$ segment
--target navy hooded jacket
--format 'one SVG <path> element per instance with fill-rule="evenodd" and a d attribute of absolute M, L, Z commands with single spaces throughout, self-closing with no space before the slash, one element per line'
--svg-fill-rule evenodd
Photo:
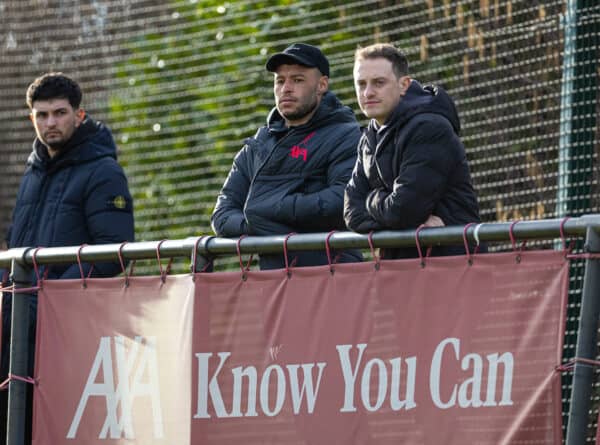
<path fill-rule="evenodd" d="M 213 229 L 218 236 L 238 237 L 244 234 L 265 236 L 277 234 L 323 232 L 334 230 L 346 230 L 343 218 L 343 193 L 356 159 L 356 146 L 360 137 L 360 128 L 351 109 L 342 105 L 333 93 L 327 92 L 323 96 L 319 107 L 308 123 L 289 129 L 275 107 L 269 115 L 266 126 L 260 128 L 254 137 L 246 140 L 245 145 L 236 155 L 232 167 L 220 193 L 211 220 Z M 289 257 L 296 258 L 296 266 L 328 264 L 325 252 L 292 252 Z M 284 255 L 260 255 L 260 269 L 284 268 Z M 360 261 L 360 252 L 348 250 L 340 254 L 338 261 Z"/>
<path fill-rule="evenodd" d="M 472 184 L 464 147 L 459 138 L 460 125 L 458 115 L 453 101 L 443 89 L 429 86 L 423 87 L 413 79 L 405 95 L 380 129 L 373 119 L 361 139 L 358 150 L 358 158 L 350 181 L 345 190 L 344 215 L 347 226 L 352 230 L 365 233 L 374 230 L 398 230 L 415 229 L 432 214 L 441 218 L 446 226 L 480 222 L 477 199 Z M 387 250 L 383 253 L 386 258 L 416 256 L 416 249 Z M 464 247 L 436 247 L 432 253 L 439 255 L 464 253 Z"/>
<path fill-rule="evenodd" d="M 134 240 L 134 227 L 132 201 L 124 172 L 116 160 L 116 146 L 110 131 L 105 125 L 86 117 L 61 152 L 53 158 L 49 157 L 45 146 L 36 138 L 19 190 L 11 224 L 7 238 L 8 248 L 75 246 L 85 244 L 98 244 L 117 243 Z M 79 278 L 81 274 L 77 264 L 50 266 L 48 278 Z M 93 266 L 92 276 L 114 276 L 122 270 L 118 263 L 98 263 Z M 84 273 L 89 273 L 90 265 L 84 263 Z"/>
<path fill-rule="evenodd" d="M 47 153 L 47 149 L 36 139 L 19 189 L 12 221 L 7 237 L 8 248 L 27 247 L 51 247 L 114 243 L 134 240 L 134 227 L 132 202 L 123 170 L 116 161 L 116 147 L 109 128 L 86 117 L 69 140 L 61 153 L 51 159 Z M 8 373 L 11 330 L 11 320 L 12 294 L 4 293 L 2 303 L 2 345 L 0 365 L 0 378 L 5 379 Z M 28 374 L 33 375 L 35 329 L 37 309 L 37 296 L 29 299 L 29 347 Z M 54 279 L 80 278 L 81 274 L 78 264 L 49 266 L 47 278 Z M 94 264 L 91 276 L 114 276 L 122 270 L 119 263 L 104 262 Z M 82 267 L 85 275 L 89 273 L 91 265 L 84 263 Z M 4 412 L 6 406 L 0 402 L 0 414 Z M 32 273 L 32 285 L 37 280 Z"/>

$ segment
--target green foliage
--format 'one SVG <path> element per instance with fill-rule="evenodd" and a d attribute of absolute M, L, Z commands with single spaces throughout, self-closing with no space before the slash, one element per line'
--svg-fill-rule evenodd
<path fill-rule="evenodd" d="M 111 122 L 120 122 L 117 131 L 123 153 L 121 159 L 129 175 L 135 200 L 139 239 L 178 238 L 210 233 L 209 219 L 217 195 L 237 151 L 264 121 L 273 104 L 271 76 L 263 67 L 269 55 L 298 40 L 320 46 L 329 57 L 332 67 L 331 87 L 343 102 L 358 111 L 352 84 L 353 53 L 358 45 L 364 46 L 377 41 L 392 42 L 407 52 L 414 78 L 443 85 L 456 100 L 463 122 L 463 136 L 479 193 L 483 216 L 487 220 L 535 216 L 540 218 L 552 212 L 557 135 L 555 129 L 559 120 L 560 40 L 555 18 L 561 12 L 560 3 L 544 5 L 526 2 L 480 2 L 470 3 L 445 1 L 411 2 L 365 1 L 345 2 L 314 0 L 215 1 L 171 0 L 165 19 L 141 33 L 136 33 L 122 45 L 127 57 L 113 68 L 119 86 L 111 97 Z"/>
<path fill-rule="evenodd" d="M 234 154 L 264 121 L 273 104 L 270 74 L 265 71 L 264 65 L 269 54 L 280 50 L 294 41 L 303 41 L 324 46 L 336 44 L 336 52 L 349 50 L 350 58 L 354 47 L 346 42 L 352 37 L 345 20 L 340 20 L 340 8 L 332 7 L 330 3 L 314 4 L 280 0 L 260 2 L 171 1 L 171 20 L 134 37 L 124 45 L 128 58 L 114 67 L 114 75 L 121 85 L 110 99 L 111 122 L 121 122 L 117 128 L 122 152 L 121 161 L 129 175 L 136 208 L 138 239 L 152 239 L 182 237 L 210 232 L 209 219 L 218 191 L 230 166 Z M 351 72 L 347 67 L 343 73 L 347 78 Z M 320 30 L 327 24 L 326 33 Z"/>

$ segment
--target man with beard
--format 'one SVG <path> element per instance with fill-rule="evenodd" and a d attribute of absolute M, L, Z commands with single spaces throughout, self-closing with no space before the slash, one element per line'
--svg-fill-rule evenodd
<path fill-rule="evenodd" d="M 302 43 L 295 43 L 281 52 L 271 56 L 266 63 L 267 70 L 274 73 L 274 88 L 275 106 L 267 117 L 267 124 L 259 129 L 253 137 L 246 140 L 244 146 L 236 155 L 232 167 L 220 193 L 211 220 L 213 229 L 218 236 L 237 237 L 244 235 L 267 235 L 345 230 L 343 218 L 343 192 L 356 159 L 356 146 L 360 136 L 359 126 L 352 111 L 343 105 L 329 89 L 329 62 L 317 47 Z M 303 251 L 290 254 L 290 263 L 300 266 L 328 264 L 325 252 Z M 260 255 L 260 269 L 284 268 L 284 255 Z M 342 262 L 361 261 L 360 251 L 347 250 L 337 253 L 337 261 Z"/>
<path fill-rule="evenodd" d="M 454 103 L 448 94 L 440 87 L 424 86 L 408 76 L 408 61 L 402 52 L 390 44 L 377 44 L 356 50 L 353 78 L 360 108 L 371 121 L 360 141 L 357 163 L 345 191 L 344 217 L 349 229 L 364 233 L 376 230 L 399 230 L 414 229 L 422 224 L 426 226 L 461 225 L 480 221 L 477 199 L 472 184 L 464 147 L 459 137 L 460 123 Z M 381 253 L 384 258 L 416 257 L 416 248 L 401 249 L 386 249 Z M 462 246 L 435 246 L 432 255 L 448 255 L 465 253 Z"/>
<path fill-rule="evenodd" d="M 134 240 L 134 227 L 132 201 L 124 172 L 116 160 L 116 146 L 110 131 L 105 125 L 90 118 L 80 106 L 82 95 L 79 84 L 61 73 L 48 73 L 36 79 L 28 88 L 26 98 L 36 135 L 17 197 L 11 225 L 6 238 L 7 248 L 75 246 L 86 244 L 120 243 Z M 11 295 L 4 293 L 2 307 L 3 320 L 1 378 L 5 379 L 8 372 L 9 345 L 11 321 Z M 95 277 L 106 277 L 118 274 L 122 270 L 118 262 L 98 262 L 93 265 L 82 263 L 83 274 Z M 79 278 L 81 274 L 78 264 L 56 265 L 39 271 L 51 279 Z M 31 310 L 29 373 L 33 375 L 33 357 L 37 298 L 31 298 Z M 4 442 L 6 422 L 4 417 L 0 416 L 0 443 Z M 0 412 L 5 416 L 6 392 L 2 392 Z"/>

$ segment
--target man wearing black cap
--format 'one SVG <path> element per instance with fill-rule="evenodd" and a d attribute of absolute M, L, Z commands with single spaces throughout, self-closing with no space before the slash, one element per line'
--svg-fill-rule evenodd
<path fill-rule="evenodd" d="M 360 135 L 359 126 L 351 109 L 342 105 L 333 93 L 328 91 L 329 73 L 329 61 L 317 47 L 302 43 L 296 43 L 269 58 L 266 65 L 267 70 L 274 73 L 275 108 L 269 113 L 266 125 L 260 128 L 254 136 L 246 140 L 243 148 L 239 151 L 219 196 L 211 220 L 213 229 L 218 236 L 235 237 L 243 235 L 266 235 L 344 230 L 343 209 L 344 188 L 350 177 L 356 158 L 356 148 Z M 327 264 L 327 258 L 324 252 L 304 251 L 291 254 L 289 260 L 299 266 Z M 284 268 L 284 255 L 260 255 L 260 269 Z M 345 250 L 336 256 L 340 262 L 359 261 L 361 257 L 358 251 Z"/>

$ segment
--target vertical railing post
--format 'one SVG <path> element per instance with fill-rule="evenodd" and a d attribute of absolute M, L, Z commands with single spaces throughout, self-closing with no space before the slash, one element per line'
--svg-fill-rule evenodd
<path fill-rule="evenodd" d="M 597 0 L 566 0 L 564 13 L 561 22 L 564 33 L 564 51 L 561 96 L 561 107 L 558 164 L 556 217 L 578 216 L 588 212 L 593 194 L 592 187 L 594 176 L 594 156 L 596 144 L 596 134 L 597 120 L 596 111 L 598 83 L 598 59 L 597 52 L 599 44 L 600 21 L 597 12 Z"/>
<path fill-rule="evenodd" d="M 30 300 L 35 297 L 29 293 L 21 293 L 17 289 L 31 288 L 31 281 L 32 271 L 30 267 L 17 261 L 13 260 L 12 265 L 12 279 L 15 286 L 15 291 L 12 297 L 12 317 L 10 351 L 10 360 L 9 375 L 27 377 L 29 370 L 30 344 L 33 343 L 29 340 L 32 313 Z M 11 380 L 9 384 L 7 434 L 7 445 L 24 445 L 26 440 L 27 416 L 27 383 L 17 380 Z"/>
<path fill-rule="evenodd" d="M 586 262 L 582 293 L 579 324 L 575 357 L 579 358 L 595 360 L 597 351 L 597 335 L 600 312 L 600 259 L 590 258 Z M 572 390 L 566 440 L 566 445 L 580 445 L 585 443 L 588 431 L 589 415 L 591 400 L 594 368 L 588 364 L 576 362 L 573 373 Z M 594 229 L 588 227 L 586 237 L 586 252 L 593 253 L 600 253 L 600 237 Z"/>

